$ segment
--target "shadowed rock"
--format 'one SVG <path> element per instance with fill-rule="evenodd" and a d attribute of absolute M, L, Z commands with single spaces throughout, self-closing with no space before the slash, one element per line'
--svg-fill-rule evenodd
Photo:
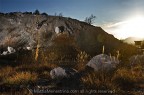
<path fill-rule="evenodd" d="M 52 79 L 59 79 L 68 78 L 72 78 L 76 77 L 78 73 L 75 69 L 70 68 L 66 68 L 58 67 L 56 68 L 55 68 L 50 71 L 50 75 Z"/>
<path fill-rule="evenodd" d="M 79 88 L 81 83 L 80 79 L 80 75 L 79 75 L 78 71 L 75 71 L 77 70 L 70 68 L 66 68 L 59 67 L 55 68 L 50 71 L 50 75 L 53 81 L 54 79 L 55 81 L 55 83 L 53 84 L 57 85 L 58 89 L 60 86 L 60 89 L 74 89 Z"/>
<path fill-rule="evenodd" d="M 105 54 L 101 54 L 99 55 L 98 55 L 92 58 L 86 65 L 87 66 L 92 68 L 96 71 L 103 70 L 110 70 L 114 68 L 116 68 L 116 66 L 119 62 L 119 60 L 114 57 L 111 57 Z"/>

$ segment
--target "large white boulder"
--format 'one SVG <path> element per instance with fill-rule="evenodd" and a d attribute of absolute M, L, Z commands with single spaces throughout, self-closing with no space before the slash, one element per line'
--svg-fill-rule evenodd
<path fill-rule="evenodd" d="M 105 54 L 102 54 L 98 55 L 92 58 L 86 65 L 87 66 L 92 68 L 96 71 L 103 70 L 110 70 L 116 67 L 117 64 L 119 64 L 119 60 L 117 58 L 109 56 Z"/>
<path fill-rule="evenodd" d="M 50 71 L 50 75 L 52 79 L 60 79 L 74 77 L 77 73 L 78 72 L 74 69 L 68 68 L 56 67 L 58 68 L 55 68 Z"/>

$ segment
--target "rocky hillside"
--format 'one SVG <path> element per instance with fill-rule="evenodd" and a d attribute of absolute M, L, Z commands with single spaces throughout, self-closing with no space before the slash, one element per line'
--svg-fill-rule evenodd
<path fill-rule="evenodd" d="M 72 38 L 79 49 L 86 52 L 91 55 L 95 55 L 99 53 L 101 53 L 103 44 L 105 47 L 105 52 L 108 53 L 112 52 L 113 50 L 117 50 L 119 47 L 123 45 L 123 43 L 114 37 L 114 36 L 107 33 L 100 27 L 90 25 L 84 22 L 78 21 L 78 20 L 65 17 L 56 16 L 40 15 L 39 15 L 28 13 L 14 12 L 16 13 L 7 13 L 5 14 L 1 13 L 0 16 L 0 48 L 3 49 L 9 46 L 16 48 L 25 47 L 30 47 L 34 48 L 38 45 L 42 48 L 53 46 L 54 44 L 55 39 L 56 39 L 62 35 L 64 35 L 68 37 L 68 38 Z M 73 43 L 68 43 L 71 44 Z"/>

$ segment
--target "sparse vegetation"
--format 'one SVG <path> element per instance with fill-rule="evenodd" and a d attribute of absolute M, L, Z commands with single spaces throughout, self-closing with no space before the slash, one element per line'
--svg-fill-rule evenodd
<path fill-rule="evenodd" d="M 114 83 L 112 79 L 114 74 L 113 73 L 115 72 L 108 72 L 100 71 L 98 72 L 92 72 L 88 73 L 83 77 L 81 78 L 83 82 L 85 89 L 92 89 L 103 90 L 107 90 L 111 91 L 111 94 L 114 93 L 112 94 L 116 93 L 114 94 L 122 92 L 118 85 Z"/>
<path fill-rule="evenodd" d="M 144 78 L 143 68 L 143 64 L 139 64 L 134 67 L 126 67 L 129 65 L 123 65 L 119 64 L 121 65 L 117 67 L 117 69 L 109 71 L 102 70 L 102 71 L 95 72 L 91 70 L 92 71 L 85 71 L 85 74 L 81 76 L 81 85 L 83 85 L 82 89 L 94 89 L 98 90 L 109 91 L 109 93 L 118 94 L 122 93 L 125 94 L 129 92 L 126 91 L 130 91 L 131 94 L 135 93 L 139 93 L 132 90 L 135 89 L 137 89 L 142 87 L 144 84 L 143 82 Z M 0 71 L 0 76 L 1 80 L 0 84 L 3 86 L 4 84 L 11 85 L 27 85 L 31 83 L 35 83 L 39 78 L 50 79 L 50 75 L 49 74 L 50 70 L 56 67 L 61 66 L 58 61 L 62 61 L 58 59 L 56 63 L 56 61 L 57 57 L 61 56 L 61 51 L 59 56 L 54 49 L 53 52 L 48 50 L 44 52 L 43 50 L 39 50 L 39 58 L 36 60 L 41 64 L 31 64 L 34 63 L 35 63 L 35 58 L 24 55 L 26 56 L 22 58 L 28 57 L 27 60 L 31 58 L 32 58 L 32 63 L 26 64 L 24 62 L 26 62 L 25 59 L 22 65 L 21 63 L 19 66 L 12 67 L 10 66 L 3 67 Z M 80 72 L 86 70 L 85 66 L 88 61 L 90 56 L 85 52 L 80 51 L 82 52 L 77 53 L 76 64 L 70 65 L 73 64 L 68 62 L 73 61 L 75 60 L 73 59 L 69 59 L 69 61 L 66 61 L 70 64 L 64 65 L 68 67 L 73 67 Z M 62 62 L 66 60 L 68 58 L 64 58 Z M 62 40 L 64 40 L 64 38 L 59 38 Z M 62 43 L 66 45 L 68 44 L 66 43 Z M 119 51 L 117 55 L 119 56 Z M 67 51 L 65 51 L 64 55 Z"/>
<path fill-rule="evenodd" d="M 37 61 L 38 60 L 39 52 L 39 46 L 38 44 L 35 52 L 35 60 Z"/>
<path fill-rule="evenodd" d="M 58 14 L 57 13 L 53 14 L 56 16 L 63 17 L 63 13 L 62 12 Z"/>
<path fill-rule="evenodd" d="M 58 16 L 60 17 L 63 17 L 63 14 L 61 13 L 60 12 Z"/>
<path fill-rule="evenodd" d="M 75 29 L 73 30 L 79 31 L 72 35 L 69 34 L 66 29 L 58 35 L 51 36 L 55 33 L 49 32 L 46 31 L 53 31 L 48 29 L 43 30 L 45 33 L 42 38 L 52 39 L 45 44 L 50 42 L 53 44 L 45 48 L 41 47 L 39 49 L 39 44 L 44 41 L 39 39 L 41 34 L 36 36 L 37 33 L 41 33 L 41 31 L 36 31 L 32 30 L 30 33 L 35 32 L 35 40 L 36 42 L 34 46 L 35 48 L 31 51 L 23 50 L 19 51 L 14 61 L 15 63 L 4 64 L 0 64 L 0 87 L 6 87 L 10 85 L 13 90 L 13 86 L 18 86 L 20 90 L 20 85 L 25 85 L 26 87 L 31 83 L 36 83 L 40 79 L 44 79 L 51 80 L 49 72 L 54 68 L 59 66 L 73 68 L 80 72 L 80 78 L 81 82 L 76 85 L 82 87 L 78 89 L 86 89 L 107 90 L 111 93 L 118 94 L 124 93 L 122 94 L 133 94 L 139 89 L 144 89 L 144 63 L 138 64 L 134 66 L 130 66 L 129 59 L 132 55 L 137 54 L 137 48 L 131 45 L 125 44 L 111 36 L 107 34 L 103 33 L 102 29 L 93 27 L 86 27 L 85 29 L 85 24 L 80 26 L 84 28 L 82 32 L 77 30 L 82 28 Z M 120 60 L 120 64 L 113 70 L 108 71 L 102 70 L 96 72 L 91 69 L 89 71 L 86 67 L 87 62 L 94 56 L 100 53 L 114 55 Z M 4 38 L 5 44 L 9 45 L 14 44 L 12 38 L 8 36 Z M 86 18 L 86 23 L 92 24 L 96 17 L 92 15 Z M 47 24 L 49 28 L 48 21 L 44 21 L 43 29 Z M 15 31 L 15 28 L 8 28 L 9 32 Z M 38 15 L 40 14 L 37 9 L 34 14 Z M 72 29 L 67 21 L 68 27 L 65 28 Z M 24 14 L 31 14 L 31 12 L 27 12 Z M 73 81 L 71 81 L 70 85 L 73 85 Z M 39 20 L 35 21 L 40 22 L 41 17 Z M 57 88 L 60 88 L 59 85 L 58 83 Z M 63 16 L 60 13 L 59 16 Z M 89 32 L 85 32 L 85 30 L 88 31 Z M 143 58 L 139 60 L 144 60 Z M 76 25 L 79 26 L 79 24 Z M 45 15 L 47 14 L 42 14 Z M 51 88 L 54 89 L 56 88 Z"/>
<path fill-rule="evenodd" d="M 96 15 L 95 17 L 92 13 L 91 16 L 87 17 L 86 17 L 84 21 L 89 24 L 93 24 L 96 18 Z"/>
<path fill-rule="evenodd" d="M 81 52 L 77 54 L 77 58 L 75 59 L 77 59 L 77 63 L 75 67 L 77 69 L 75 70 L 82 71 L 85 69 L 85 65 L 86 65 L 88 61 L 90 56 L 84 51 L 83 53 L 81 50 Z"/>
<path fill-rule="evenodd" d="M 11 84 L 16 85 L 27 85 L 31 82 L 35 82 L 36 81 L 38 77 L 36 76 L 39 76 L 35 73 L 27 72 L 17 72 L 17 73 L 13 75 L 6 78 L 5 81 L 6 84 L 10 84 L 13 85 Z"/>

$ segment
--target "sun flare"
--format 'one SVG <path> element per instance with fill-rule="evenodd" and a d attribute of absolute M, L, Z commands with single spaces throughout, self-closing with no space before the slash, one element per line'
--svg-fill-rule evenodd
<path fill-rule="evenodd" d="M 121 39 L 129 37 L 133 37 L 144 38 L 144 16 L 143 16 L 137 15 L 139 16 L 135 16 L 127 19 L 123 21 L 116 24 L 117 27 L 114 31 L 116 37 Z"/>

